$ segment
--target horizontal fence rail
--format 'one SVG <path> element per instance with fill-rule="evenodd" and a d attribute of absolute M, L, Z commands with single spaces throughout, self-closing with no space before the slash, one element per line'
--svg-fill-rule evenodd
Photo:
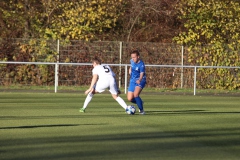
<path fill-rule="evenodd" d="M 54 75 L 55 73 L 54 79 L 55 85 L 54 83 L 55 93 L 57 93 L 58 83 L 58 79 L 59 67 L 60 65 L 67 66 L 90 66 L 93 64 L 91 63 L 69 63 L 51 62 L 22 62 L 0 61 L 0 64 L 26 64 L 31 65 L 29 64 L 38 65 L 53 65 L 55 66 Z M 169 68 L 179 68 L 181 69 L 186 68 L 190 68 L 194 69 L 194 77 L 193 82 L 194 80 L 193 89 L 193 95 L 196 95 L 197 79 L 197 70 L 201 68 L 205 68 L 220 69 L 218 68 L 227 69 L 240 69 L 240 67 L 222 66 L 195 66 L 177 65 L 157 65 L 151 64 L 153 65 L 147 64 L 145 65 L 147 69 L 147 67 L 164 68 L 162 67 Z M 124 85 L 125 95 L 127 92 L 127 83 L 128 76 L 127 67 L 131 65 L 129 64 L 107 64 L 110 66 L 114 66 L 123 67 L 125 68 L 125 72 L 124 76 L 125 80 Z M 119 78 L 121 78 L 120 76 Z"/>

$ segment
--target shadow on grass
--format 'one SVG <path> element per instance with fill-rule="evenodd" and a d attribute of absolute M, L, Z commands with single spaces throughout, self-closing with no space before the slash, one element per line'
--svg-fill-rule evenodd
<path fill-rule="evenodd" d="M 78 118 L 81 116 L 75 115 L 77 116 L 71 115 L 59 115 L 55 116 L 0 116 L 0 120 L 15 120 L 19 119 L 17 120 L 28 119 L 52 119 L 56 118 L 54 119 L 58 118 L 56 119 L 61 118 Z"/>
<path fill-rule="evenodd" d="M 80 126 L 80 124 L 54 124 L 56 125 L 39 125 L 25 126 L 20 126 L 6 127 L 0 127 L 0 130 L 11 129 L 27 129 L 36 128 L 40 128 L 55 127 L 69 127 L 76 126 Z M 102 124 L 81 124 L 82 125 L 104 125 Z"/>
<path fill-rule="evenodd" d="M 239 141 L 236 137 L 239 135 L 240 129 L 238 128 L 226 128 L 225 130 L 221 129 L 208 129 L 187 131 L 155 132 L 150 132 L 144 133 L 140 132 L 128 133 L 85 135 L 64 135 L 66 136 L 53 135 L 52 137 L 32 138 L 23 139 L 19 138 L 13 141 L 5 140 L 1 140 L 1 145 L 7 148 L 3 150 L 5 153 L 5 157 L 15 159 L 17 154 L 24 153 L 24 154 L 17 158 L 34 159 L 96 159 L 149 159 L 167 159 L 186 159 L 235 159 L 239 158 L 239 153 L 236 149 L 231 151 L 226 151 L 227 147 L 239 147 Z M 223 136 L 227 136 L 229 138 L 220 138 Z"/>
<path fill-rule="evenodd" d="M 148 116 L 149 115 L 154 114 L 199 114 L 197 113 L 202 114 L 240 114 L 240 112 L 213 112 L 205 110 L 176 110 L 162 111 L 158 110 L 160 111 L 147 111 Z"/>

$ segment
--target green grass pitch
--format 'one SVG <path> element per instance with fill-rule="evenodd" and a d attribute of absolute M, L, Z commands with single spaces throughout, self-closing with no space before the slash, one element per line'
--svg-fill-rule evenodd
<path fill-rule="evenodd" d="M 113 100 L 110 94 L 97 94 L 89 105 L 85 113 L 79 113 L 78 110 L 82 107 L 85 97 L 84 93 L 28 93 L 22 92 L 17 93 L 1 92 L 0 95 L 0 160 L 21 159 L 21 160 L 34 159 L 54 159 L 59 160 L 64 159 L 69 160 L 73 159 L 112 160 L 146 160 L 169 160 L 173 159 L 182 160 L 215 160 L 219 159 L 230 160 L 240 159 L 240 98 L 236 96 L 204 96 L 182 95 L 166 95 L 146 94 L 142 93 L 146 115 L 127 115 L 117 102 Z M 121 97 L 126 101 L 126 95 L 121 94 Z"/>

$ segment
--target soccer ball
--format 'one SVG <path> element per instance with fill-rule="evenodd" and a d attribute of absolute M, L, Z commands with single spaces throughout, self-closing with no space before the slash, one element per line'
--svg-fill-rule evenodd
<path fill-rule="evenodd" d="M 133 105 L 129 105 L 126 110 L 126 113 L 130 115 L 134 115 L 136 111 L 136 109 Z"/>

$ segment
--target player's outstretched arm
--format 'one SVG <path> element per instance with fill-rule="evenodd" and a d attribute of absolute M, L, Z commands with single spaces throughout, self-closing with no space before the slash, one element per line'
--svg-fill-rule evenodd
<path fill-rule="evenodd" d="M 93 74 L 93 75 L 92 79 L 91 84 L 88 90 L 85 91 L 85 94 L 87 94 L 93 91 L 94 88 L 93 88 L 96 83 L 98 79 L 98 75 L 97 74 Z"/>

